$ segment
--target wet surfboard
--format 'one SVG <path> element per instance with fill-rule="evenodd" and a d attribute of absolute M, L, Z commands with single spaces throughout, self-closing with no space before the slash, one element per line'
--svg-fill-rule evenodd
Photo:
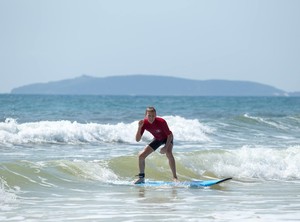
<path fill-rule="evenodd" d="M 146 181 L 143 183 L 137 184 L 133 184 L 136 186 L 155 187 L 166 187 L 164 186 L 173 187 L 183 187 L 194 188 L 207 187 L 222 183 L 229 180 L 233 178 L 223 178 L 225 179 L 220 179 L 204 180 L 186 181 L 177 182 L 163 181 Z"/>

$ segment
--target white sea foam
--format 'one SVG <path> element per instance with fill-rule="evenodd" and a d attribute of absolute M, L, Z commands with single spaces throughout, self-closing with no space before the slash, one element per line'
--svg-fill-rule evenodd
<path fill-rule="evenodd" d="M 73 161 L 61 161 L 59 164 L 60 167 L 77 177 L 80 177 L 84 179 L 88 179 L 102 181 L 100 182 L 114 181 L 118 180 L 118 177 L 113 171 L 103 164 L 97 161 L 89 161 L 89 162 L 81 160 L 75 160 Z"/>
<path fill-rule="evenodd" d="M 0 209 L 3 210 L 9 210 L 10 208 L 9 204 L 17 202 L 16 201 L 17 197 L 14 190 L 10 189 L 8 185 L 4 179 L 0 177 Z"/>
<path fill-rule="evenodd" d="M 286 149 L 256 148 L 246 146 L 235 150 L 225 150 L 217 149 L 178 153 L 174 153 L 178 164 L 178 173 L 183 176 L 190 179 L 198 179 L 204 176 L 225 177 L 232 177 L 239 180 L 292 180 L 300 180 L 300 159 L 299 146 L 290 147 Z M 123 157 L 118 157 L 107 160 L 110 164 L 103 164 L 103 161 L 84 161 L 80 160 L 67 163 L 69 167 L 77 172 L 77 175 L 82 175 L 83 177 L 102 181 L 117 181 L 134 175 L 132 171 L 137 162 L 136 156 L 125 156 Z M 166 175 L 162 173 L 168 171 L 169 167 L 165 158 L 158 154 L 148 157 L 147 172 L 151 175 L 158 177 Z"/>
<path fill-rule="evenodd" d="M 135 143 L 134 136 L 138 125 L 138 121 L 127 123 L 122 122 L 115 124 L 83 123 L 73 122 L 64 120 L 58 121 L 44 121 L 23 123 L 19 123 L 14 119 L 9 118 L 0 123 L 0 143 L 5 144 L 15 144 L 38 143 L 64 143 L 69 144 L 92 143 L 97 143 L 101 142 L 108 143 L 120 142 L 131 143 Z M 166 119 L 177 140 L 182 141 L 208 141 L 209 139 L 206 134 L 212 130 L 202 124 L 197 120 L 191 120 L 176 116 L 167 116 Z M 144 139 L 148 141 L 151 137 L 150 134 L 145 133 Z"/>
<path fill-rule="evenodd" d="M 251 119 L 258 122 L 268 125 L 275 128 L 285 130 L 290 129 L 282 124 L 269 120 L 266 119 L 261 117 L 252 116 L 248 114 L 244 114 L 244 117 L 247 118 Z"/>
<path fill-rule="evenodd" d="M 183 161 L 184 164 L 200 175 L 205 174 L 205 172 L 209 172 L 217 176 L 224 177 L 233 177 L 237 179 L 282 180 L 289 180 L 300 179 L 300 159 L 299 146 L 295 146 L 284 149 L 265 148 L 244 146 L 243 148 L 232 150 L 213 150 L 203 151 L 196 153 L 192 153 L 192 157 L 188 156 L 185 154 L 181 155 L 179 161 Z"/>

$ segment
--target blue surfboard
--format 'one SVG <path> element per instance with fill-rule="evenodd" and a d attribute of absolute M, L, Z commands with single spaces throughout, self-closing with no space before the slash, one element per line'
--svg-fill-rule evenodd
<path fill-rule="evenodd" d="M 177 182 L 159 181 L 145 181 L 144 183 L 136 184 L 135 184 L 136 186 L 153 187 L 181 187 L 196 188 L 212 186 L 229 180 L 233 178 L 225 178 L 223 179 L 204 180 L 194 181 L 187 181 Z"/>

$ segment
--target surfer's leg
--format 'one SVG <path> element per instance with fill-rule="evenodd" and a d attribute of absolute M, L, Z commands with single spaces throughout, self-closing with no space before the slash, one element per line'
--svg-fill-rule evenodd
<path fill-rule="evenodd" d="M 173 179 L 176 180 L 177 180 L 176 167 L 175 159 L 172 152 L 173 146 L 173 144 L 170 144 L 170 146 L 166 148 L 166 155 L 168 159 L 170 168 L 172 172 L 173 176 Z"/>
<path fill-rule="evenodd" d="M 149 146 L 146 146 L 144 150 L 141 153 L 140 151 L 139 158 L 139 165 L 140 173 L 144 173 L 145 167 L 145 160 L 147 156 L 151 154 L 154 150 Z"/>
<path fill-rule="evenodd" d="M 149 146 L 146 146 L 144 150 L 141 153 L 140 151 L 138 158 L 139 156 L 139 171 L 140 171 L 139 175 L 144 175 L 145 171 L 145 161 L 146 157 L 152 153 L 153 152 L 155 151 Z M 142 176 L 134 183 L 143 183 L 144 181 L 144 176 Z"/>

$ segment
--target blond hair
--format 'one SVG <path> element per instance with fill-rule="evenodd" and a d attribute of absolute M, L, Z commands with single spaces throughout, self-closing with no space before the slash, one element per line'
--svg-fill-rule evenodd
<path fill-rule="evenodd" d="M 154 107 L 150 106 L 151 107 L 147 107 L 145 113 L 146 116 L 147 114 L 147 112 L 154 112 L 156 115 L 156 109 Z"/>

